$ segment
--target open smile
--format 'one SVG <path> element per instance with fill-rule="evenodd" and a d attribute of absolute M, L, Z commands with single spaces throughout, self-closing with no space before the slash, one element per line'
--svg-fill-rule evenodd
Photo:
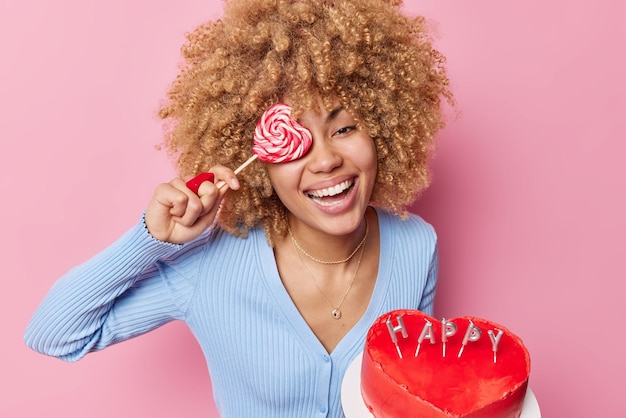
<path fill-rule="evenodd" d="M 354 186 L 354 179 L 349 179 L 331 187 L 320 189 L 307 191 L 306 195 L 317 204 L 321 206 L 332 206 L 337 204 L 350 194 Z"/>

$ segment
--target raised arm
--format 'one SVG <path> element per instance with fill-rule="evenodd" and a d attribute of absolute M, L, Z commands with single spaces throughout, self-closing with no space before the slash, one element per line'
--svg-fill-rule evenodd
<path fill-rule="evenodd" d="M 112 245 L 88 261 L 72 269 L 55 283 L 31 319 L 24 336 L 26 344 L 36 351 L 70 361 L 77 360 L 87 353 L 146 332 L 183 315 L 185 310 L 184 302 L 191 278 L 182 277 L 174 282 L 162 278 L 159 269 L 162 260 L 175 258 L 186 264 L 198 262 L 194 252 L 202 251 L 204 240 L 202 234 L 214 220 L 215 214 L 226 189 L 218 190 L 212 183 L 206 182 L 201 185 L 197 194 L 188 189 L 182 179 L 176 179 L 158 186 L 142 220 Z M 229 169 L 217 167 L 221 178 L 234 188 L 239 188 L 236 179 Z M 176 298 L 172 298 L 172 292 L 176 292 Z"/>
<path fill-rule="evenodd" d="M 28 326 L 24 337 L 27 345 L 36 351 L 70 361 L 77 360 L 89 352 L 103 348 L 111 344 L 147 331 L 176 317 L 178 313 L 159 277 L 156 263 L 161 259 L 181 250 L 180 246 L 157 241 L 149 235 L 142 223 L 125 234 L 112 245 L 88 261 L 72 269 L 54 284 L 34 314 Z"/>

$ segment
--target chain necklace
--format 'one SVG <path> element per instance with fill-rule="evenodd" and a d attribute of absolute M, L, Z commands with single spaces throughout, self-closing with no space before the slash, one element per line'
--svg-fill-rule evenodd
<path fill-rule="evenodd" d="M 288 233 L 294 246 L 303 254 L 310 259 L 320 264 L 327 265 L 331 265 L 342 264 L 347 262 L 351 260 L 357 252 L 361 249 L 365 242 L 368 236 L 369 228 L 366 217 L 365 220 L 365 232 L 363 238 L 349 256 L 341 260 L 333 261 L 327 261 L 321 260 L 315 257 L 310 254 L 298 243 L 293 234 L 290 227 L 290 225 L 288 222 Z"/>
<path fill-rule="evenodd" d="M 331 315 L 333 319 L 338 320 L 342 317 L 341 307 L 348 295 L 352 287 L 358 272 L 365 249 L 364 244 L 368 235 L 368 231 L 367 220 L 366 221 L 366 231 L 363 239 L 353 254 L 351 254 L 350 259 L 362 247 L 353 276 L 345 292 L 338 305 L 336 306 L 332 303 L 320 288 L 315 277 L 304 262 L 299 250 L 306 254 L 296 243 L 295 238 L 291 234 L 292 241 L 294 248 L 303 267 L 312 279 L 315 286 L 325 300 L 333 309 Z"/>

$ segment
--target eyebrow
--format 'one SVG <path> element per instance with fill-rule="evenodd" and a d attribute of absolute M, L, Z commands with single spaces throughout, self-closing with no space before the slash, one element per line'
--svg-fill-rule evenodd
<path fill-rule="evenodd" d="M 343 106 L 341 105 L 338 106 L 332 110 L 330 112 L 327 116 L 325 120 L 326 123 L 329 123 L 338 116 L 339 113 L 344 110 Z"/>

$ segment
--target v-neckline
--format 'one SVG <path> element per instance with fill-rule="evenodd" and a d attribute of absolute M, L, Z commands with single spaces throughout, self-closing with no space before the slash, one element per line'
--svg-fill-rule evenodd
<path fill-rule="evenodd" d="M 380 243 L 378 271 L 375 284 L 367 308 L 361 317 L 349 331 L 341 339 L 330 354 L 326 349 L 305 320 L 289 295 L 280 277 L 273 251 L 265 241 L 263 230 L 255 230 L 253 235 L 254 239 L 264 241 L 256 243 L 258 261 L 262 270 L 261 275 L 273 300 L 278 311 L 280 311 L 286 323 L 290 324 L 296 336 L 302 340 L 302 345 L 317 354 L 321 353 L 334 358 L 340 358 L 351 353 L 356 356 L 355 345 L 359 344 L 359 352 L 362 348 L 362 343 L 369 327 L 377 318 L 380 312 L 380 308 L 384 302 L 384 296 L 387 292 L 391 275 L 391 262 L 394 249 L 393 242 L 388 235 L 389 228 L 385 225 L 388 220 L 384 213 L 375 209 L 378 219 Z M 380 257 L 383 252 L 390 255 L 389 257 Z"/>

